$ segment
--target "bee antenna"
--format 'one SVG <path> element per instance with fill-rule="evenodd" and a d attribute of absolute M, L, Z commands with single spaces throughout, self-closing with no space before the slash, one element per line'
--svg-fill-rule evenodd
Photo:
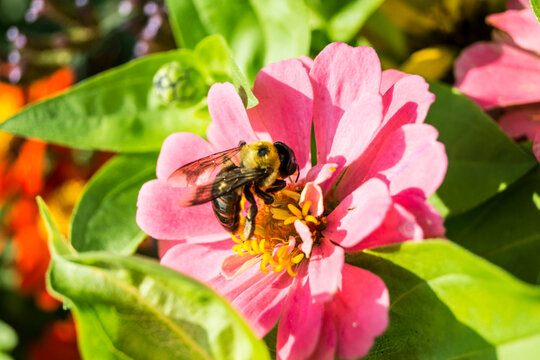
<path fill-rule="evenodd" d="M 296 166 L 297 177 L 295 181 L 295 183 L 298 182 L 299 177 L 300 173 L 299 165 L 297 163 Z"/>

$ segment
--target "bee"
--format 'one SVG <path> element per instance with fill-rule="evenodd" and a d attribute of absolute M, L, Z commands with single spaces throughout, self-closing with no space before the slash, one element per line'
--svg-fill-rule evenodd
<path fill-rule="evenodd" d="M 286 187 L 285 178 L 299 172 L 299 167 L 293 150 L 282 142 L 257 141 L 248 144 L 242 140 L 237 147 L 213 154 L 181 166 L 168 177 L 167 182 L 170 186 L 184 188 L 179 200 L 180 206 L 193 206 L 212 201 L 214 213 L 222 226 L 231 233 L 237 233 L 239 228 L 241 207 L 240 202 L 243 194 L 250 206 L 248 210 L 243 231 L 244 240 L 252 237 L 255 229 L 255 220 L 258 210 L 254 194 L 269 206 L 275 200 L 272 194 Z"/>

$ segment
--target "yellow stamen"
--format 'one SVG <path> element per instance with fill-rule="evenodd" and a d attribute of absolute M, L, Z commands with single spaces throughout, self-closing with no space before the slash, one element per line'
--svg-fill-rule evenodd
<path fill-rule="evenodd" d="M 294 277 L 298 275 L 298 273 L 293 271 L 292 268 L 293 264 L 289 264 L 287 267 L 287 271 L 290 276 Z"/>
<path fill-rule="evenodd" d="M 258 241 L 254 239 L 255 240 L 251 240 L 251 246 L 253 249 L 255 253 L 261 253 L 261 252 L 258 245 Z"/>
<path fill-rule="evenodd" d="M 296 264 L 300 263 L 300 262 L 304 257 L 304 253 L 301 253 L 297 255 L 292 258 L 291 261 L 292 263 Z"/>
<path fill-rule="evenodd" d="M 281 189 L 281 194 L 285 195 L 289 197 L 295 201 L 299 201 L 300 197 L 300 194 L 296 192 L 285 189 L 283 189 L 282 191 Z"/>
<path fill-rule="evenodd" d="M 264 254 L 262 257 L 260 265 L 260 268 L 263 273 L 267 273 L 269 272 L 267 268 L 268 259 L 269 255 L 268 254 Z"/>
<path fill-rule="evenodd" d="M 272 214 L 272 217 L 275 219 L 280 220 L 284 220 L 290 217 L 290 212 L 280 209 L 273 209 L 271 210 Z"/>
<path fill-rule="evenodd" d="M 242 240 L 236 237 L 238 236 L 234 235 L 236 234 L 230 233 L 232 240 L 237 243 L 242 243 Z"/>
<path fill-rule="evenodd" d="M 288 204 L 288 209 L 295 215 L 299 218 L 303 217 L 302 216 L 302 213 L 300 209 L 299 209 L 293 205 L 292 204 Z"/>
<path fill-rule="evenodd" d="M 303 217 L 304 217 L 308 216 L 309 210 L 312 204 L 312 202 L 308 200 L 309 201 L 306 201 L 302 207 L 302 213 Z"/>
<path fill-rule="evenodd" d="M 319 225 L 319 222 L 315 217 L 311 215 L 307 215 L 305 218 L 306 221 L 311 222 L 317 225 L 318 223 Z"/>
<path fill-rule="evenodd" d="M 290 217 L 284 220 L 284 225 L 289 225 L 293 223 L 297 220 L 299 219 L 295 216 L 291 216 L 293 217 Z"/>

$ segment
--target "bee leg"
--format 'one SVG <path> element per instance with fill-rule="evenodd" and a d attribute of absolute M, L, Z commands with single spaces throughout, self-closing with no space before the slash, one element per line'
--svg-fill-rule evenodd
<path fill-rule="evenodd" d="M 248 186 L 244 186 L 244 195 L 246 199 L 251 205 L 248 211 L 245 222 L 243 235 L 246 240 L 252 237 L 254 233 L 255 227 L 255 221 L 258 210 L 257 205 L 255 199 Z"/>
<path fill-rule="evenodd" d="M 286 187 L 286 183 L 285 181 L 280 179 L 276 179 L 274 183 L 265 190 L 268 193 L 273 193 L 277 192 L 281 190 Z"/>
<path fill-rule="evenodd" d="M 254 185 L 254 190 L 257 196 L 263 200 L 266 205 L 268 205 L 272 204 L 274 200 L 273 196 L 269 194 L 261 189 L 255 184 Z"/>

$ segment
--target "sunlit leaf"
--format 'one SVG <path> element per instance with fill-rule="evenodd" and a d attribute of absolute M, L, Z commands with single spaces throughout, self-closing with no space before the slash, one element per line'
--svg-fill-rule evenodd
<path fill-rule="evenodd" d="M 160 265 L 154 261 L 138 257 L 124 257 L 102 252 L 90 252 L 79 255 L 73 252 L 59 233 L 43 201 L 38 199 L 40 210 L 48 228 L 52 257 L 47 277 L 48 288 L 57 297 L 63 300 L 73 311 L 78 328 L 79 347 L 84 358 L 89 359 L 260 359 L 270 359 L 263 341 L 257 339 L 237 313 L 219 296 L 202 284 Z"/>
<path fill-rule="evenodd" d="M 448 158 L 448 169 L 444 182 L 436 193 L 439 203 L 439 210 L 447 215 L 456 215 L 476 206 L 502 191 L 508 186 L 524 175 L 535 166 L 536 162 L 534 158 L 511 139 L 471 100 L 454 89 L 440 83 L 432 83 L 429 90 L 437 96 L 429 111 L 426 122 L 435 126 L 439 132 L 439 140 L 445 145 Z"/>
<path fill-rule="evenodd" d="M 139 190 L 144 183 L 156 177 L 155 172 L 157 156 L 153 154 L 149 155 L 120 155 L 111 160 L 91 179 L 74 211 L 71 223 L 70 242 L 78 252 L 103 250 L 121 254 L 129 254 L 133 252 L 146 235 L 140 230 L 135 221 L 137 199 Z"/>
<path fill-rule="evenodd" d="M 523 283 L 495 266 L 448 241 L 427 241 L 418 243 L 411 242 L 367 251 L 353 255 L 349 261 L 378 275 L 383 279 L 390 292 L 390 326 L 384 334 L 377 339 L 367 359 L 445 359 L 496 359 L 501 360 L 528 359 L 535 353 L 540 345 L 540 288 Z"/>
<path fill-rule="evenodd" d="M 461 215 L 446 220 L 447 236 L 464 247 L 511 272 L 520 278 L 534 284 L 540 279 L 540 170 L 538 166 L 535 171 L 516 182 L 510 188 L 478 207 Z"/>

